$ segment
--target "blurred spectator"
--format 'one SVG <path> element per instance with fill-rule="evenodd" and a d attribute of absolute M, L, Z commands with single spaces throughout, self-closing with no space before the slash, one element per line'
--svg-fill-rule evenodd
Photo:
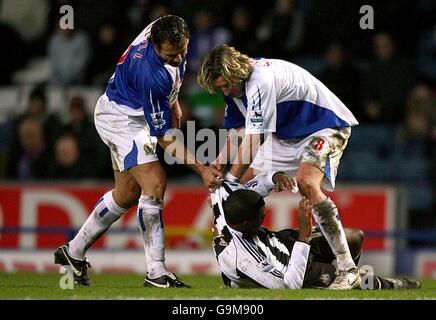
<path fill-rule="evenodd" d="M 319 79 L 334 93 L 338 96 L 341 100 L 355 115 L 358 121 L 361 118 L 359 113 L 361 102 L 360 92 L 361 82 L 361 75 L 359 70 L 350 62 L 349 58 L 342 45 L 338 43 L 332 43 L 328 48 L 326 55 L 327 68 L 319 75 Z"/>
<path fill-rule="evenodd" d="M 0 85 L 10 85 L 13 73 L 24 66 L 27 62 L 29 56 L 27 52 L 27 47 L 25 43 L 17 32 L 12 28 L 0 22 L 0 37 L 1 41 L 0 43 L 2 47 L 0 51 L 0 71 L 1 69 Z"/>
<path fill-rule="evenodd" d="M 73 29 L 64 29 L 58 28 L 49 40 L 48 49 L 48 56 L 51 69 L 51 75 L 48 83 L 53 86 L 61 86 L 66 87 L 83 83 L 85 76 L 86 69 L 90 55 L 90 49 L 87 35 L 80 31 Z"/>
<path fill-rule="evenodd" d="M 48 0 L 2 0 L 0 3 L 0 20 L 17 31 L 27 45 L 28 43 L 27 50 L 31 52 L 31 55 L 44 53 L 43 52 L 44 37 L 48 28 L 48 23 L 49 7 Z"/>
<path fill-rule="evenodd" d="M 158 4 L 152 7 L 149 14 L 148 15 L 148 21 L 146 24 L 154 21 L 160 17 L 167 15 L 171 13 L 170 10 L 167 5 L 160 3 L 158 3 Z M 141 21 L 141 24 L 143 24 L 143 21 Z"/>
<path fill-rule="evenodd" d="M 194 73 L 196 73 L 200 66 L 203 57 L 214 47 L 219 44 L 226 43 L 230 40 L 230 35 L 227 28 L 221 27 L 215 25 L 214 16 L 208 9 L 204 8 L 195 13 L 194 27 L 191 34 L 188 53 L 188 62 L 187 67 Z"/>
<path fill-rule="evenodd" d="M 431 88 L 424 84 L 419 84 L 412 89 L 407 99 L 406 119 L 400 133 L 399 140 L 397 144 L 400 148 L 399 152 L 402 157 L 413 158 L 431 159 L 434 152 L 434 142 L 436 141 L 432 135 L 436 130 L 436 97 Z"/>
<path fill-rule="evenodd" d="M 130 7 L 133 0 L 115 1 L 75 0 L 62 0 L 70 3 L 74 9 L 75 17 L 75 28 L 82 31 L 93 39 L 95 38 L 100 26 L 104 24 L 108 21 L 112 21 L 113 25 L 119 26 L 118 32 L 122 33 L 121 39 L 122 38 L 130 33 L 130 25 L 127 12 Z"/>
<path fill-rule="evenodd" d="M 190 85 L 191 86 L 186 86 L 187 96 L 189 103 L 190 108 L 190 112 L 197 120 L 201 126 L 206 127 L 210 127 L 215 123 L 216 119 L 216 114 L 217 110 L 221 111 L 224 110 L 225 104 L 223 97 L 219 93 L 212 95 L 203 90 L 195 83 Z"/>
<path fill-rule="evenodd" d="M 253 41 L 253 34 L 255 29 L 253 24 L 252 15 L 248 8 L 243 6 L 237 6 L 233 11 L 231 21 L 231 37 L 228 43 L 233 46 L 238 47 L 240 51 L 250 56 L 258 56 L 260 49 L 257 41 Z"/>
<path fill-rule="evenodd" d="M 432 29 L 425 31 L 421 37 L 419 44 L 418 52 L 416 60 L 417 68 L 421 75 L 430 80 L 434 84 L 436 84 L 436 23 Z"/>
<path fill-rule="evenodd" d="M 374 36 L 374 52 L 376 59 L 371 65 L 366 75 L 365 80 L 366 89 L 365 92 L 365 99 L 364 114 L 361 121 L 374 122 L 386 122 L 399 123 L 404 121 L 405 111 L 405 100 L 410 88 L 415 84 L 415 72 L 411 64 L 402 57 L 397 54 L 394 41 L 390 35 L 385 33 L 379 33 Z"/>
<path fill-rule="evenodd" d="M 363 32 L 359 27 L 359 9 L 362 4 L 357 1 L 329 0 L 330 1 L 320 0 L 311 0 L 305 12 L 304 27 L 304 37 L 303 50 L 302 54 L 309 55 L 322 55 L 328 45 L 333 41 L 339 41 L 351 47 L 356 43 L 360 43 L 362 38 L 370 34 L 367 30 Z"/>
<path fill-rule="evenodd" d="M 54 154 L 54 158 L 47 167 L 47 178 L 55 180 L 75 180 L 93 177 L 92 172 L 87 164 L 82 158 L 77 141 L 73 135 L 69 134 L 65 134 L 58 138 L 55 143 Z"/>
<path fill-rule="evenodd" d="M 190 111 L 195 118 L 200 121 L 195 124 L 202 126 L 207 126 L 214 122 L 214 111 L 218 104 L 223 107 L 224 101 L 221 97 L 212 96 L 205 92 L 197 83 L 197 72 L 204 56 L 214 47 L 219 44 L 228 42 L 230 38 L 230 33 L 228 29 L 216 26 L 214 21 L 213 14 L 206 8 L 201 8 L 195 14 L 194 29 L 191 34 L 188 52 L 187 65 L 188 71 L 185 76 L 184 82 L 185 84 L 182 88 L 189 102 Z"/>
<path fill-rule="evenodd" d="M 69 113 L 69 120 L 62 130 L 68 132 L 73 133 L 78 141 L 79 146 L 82 151 L 88 151 L 92 149 L 95 149 L 95 145 L 98 138 L 95 128 L 93 124 L 90 120 L 86 112 L 84 97 L 76 95 L 71 98 L 68 109 Z"/>
<path fill-rule="evenodd" d="M 107 22 L 99 27 L 97 38 L 93 43 L 92 57 L 89 64 L 89 68 L 87 69 L 89 81 L 92 85 L 106 86 L 110 78 L 114 71 L 114 66 L 121 56 L 126 46 L 120 38 L 115 25 Z"/>
<path fill-rule="evenodd" d="M 15 179 L 23 181 L 26 180 L 41 179 L 46 176 L 47 166 L 49 162 L 49 155 L 47 151 L 42 128 L 40 122 L 33 118 L 26 118 L 19 124 L 18 131 L 18 141 L 17 145 L 13 149 L 17 151 L 9 153 L 7 174 L 9 178 Z"/>
<path fill-rule="evenodd" d="M 276 0 L 274 7 L 272 10 L 264 15 L 265 18 L 258 31 L 258 37 L 262 45 L 265 56 L 276 58 L 289 59 L 291 55 L 295 54 L 299 49 L 303 39 L 304 31 L 304 12 L 298 8 L 295 0 Z"/>
<path fill-rule="evenodd" d="M 17 117 L 13 122 L 12 145 L 17 145 L 18 137 L 18 128 L 20 124 L 24 119 L 31 118 L 39 122 L 42 127 L 44 138 L 45 136 L 46 147 L 49 152 L 51 152 L 54 142 L 54 140 L 58 135 L 60 131 L 61 123 L 57 115 L 53 113 L 49 113 L 47 109 L 47 101 L 45 91 L 42 87 L 35 87 L 31 92 L 29 96 L 29 101 L 28 106 L 25 112 Z"/>
<path fill-rule="evenodd" d="M 92 166 L 92 174 L 96 177 L 112 177 L 112 171 L 111 161 L 105 145 L 101 141 L 94 126 L 86 112 L 84 99 L 80 96 L 73 96 L 70 101 L 69 108 L 69 120 L 63 128 L 63 132 L 66 133 L 72 134 L 76 140 L 81 156 L 82 160 L 90 166 Z"/>

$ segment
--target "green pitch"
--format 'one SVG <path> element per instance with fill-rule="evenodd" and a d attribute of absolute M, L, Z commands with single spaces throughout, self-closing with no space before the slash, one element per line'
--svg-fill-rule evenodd
<path fill-rule="evenodd" d="M 59 285 L 62 274 L 50 273 L 45 274 L 25 273 L 0 273 L 0 300 L 11 299 L 55 299 L 59 300 L 80 299 L 159 299 L 170 300 L 175 299 L 179 300 L 188 299 L 236 299 L 247 300 L 256 299 L 269 300 L 322 299 L 436 299 L 436 280 L 428 279 L 422 279 L 422 288 L 415 290 L 385 290 L 379 291 L 359 290 L 339 291 L 317 290 L 276 290 L 254 289 L 231 289 L 223 287 L 221 278 L 216 276 L 197 275 L 193 276 L 179 276 L 182 280 L 191 285 L 192 289 L 158 289 L 141 287 L 143 279 L 141 275 L 131 274 L 90 274 L 93 287 L 76 287 L 71 290 L 62 290 Z"/>

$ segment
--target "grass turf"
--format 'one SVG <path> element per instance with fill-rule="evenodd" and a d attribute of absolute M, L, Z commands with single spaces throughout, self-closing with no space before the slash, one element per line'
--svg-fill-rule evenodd
<path fill-rule="evenodd" d="M 436 280 L 428 279 L 422 279 L 422 288 L 415 290 L 383 290 L 379 291 L 361 290 L 334 291 L 309 289 L 299 290 L 234 289 L 224 288 L 221 279 L 217 276 L 198 275 L 180 276 L 182 280 L 191 285 L 192 289 L 180 289 L 174 288 L 166 289 L 144 288 L 142 284 L 143 279 L 141 275 L 131 274 L 90 274 L 93 287 L 81 287 L 77 286 L 72 290 L 62 290 L 59 285 L 62 274 L 50 273 L 43 274 L 37 273 L 0 273 L 0 300 L 9 300 L 35 299 L 42 300 L 75 300 L 126 299 L 143 299 L 147 300 L 160 299 L 166 300 L 205 299 L 230 299 L 249 300 L 253 299 L 272 300 L 330 299 L 386 299 L 391 300 L 410 299 L 414 300 L 429 299 L 436 299 Z"/>

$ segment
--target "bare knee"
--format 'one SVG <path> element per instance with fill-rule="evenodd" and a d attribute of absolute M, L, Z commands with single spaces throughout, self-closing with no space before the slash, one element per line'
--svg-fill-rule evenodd
<path fill-rule="evenodd" d="M 309 176 L 306 175 L 302 176 L 297 175 L 297 182 L 300 192 L 304 197 L 308 198 L 311 204 L 317 204 L 324 200 L 323 194 L 317 182 Z"/>
<path fill-rule="evenodd" d="M 160 163 L 156 161 L 156 162 L 149 163 L 136 166 L 130 169 L 129 172 L 134 178 L 136 182 L 141 186 L 142 194 L 159 198 L 163 199 L 166 187 L 166 174 Z"/>
<path fill-rule="evenodd" d="M 143 184 L 142 193 L 142 194 L 155 197 L 162 199 L 163 199 L 166 188 L 166 180 L 164 179 L 150 179 L 144 186 Z"/>
<path fill-rule="evenodd" d="M 352 257 L 355 257 L 360 253 L 364 238 L 364 233 L 361 229 L 353 228 L 346 228 L 344 229 L 347 241 L 347 242 L 349 246 Z"/>
<path fill-rule="evenodd" d="M 116 204 L 121 207 L 126 209 L 130 208 L 138 203 L 138 200 L 141 195 L 141 188 L 138 184 L 134 183 L 130 183 L 122 186 L 116 186 L 113 192 L 113 197 Z"/>

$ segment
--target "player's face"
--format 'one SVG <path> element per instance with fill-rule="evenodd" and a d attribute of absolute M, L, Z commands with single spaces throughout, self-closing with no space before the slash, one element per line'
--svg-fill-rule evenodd
<path fill-rule="evenodd" d="M 174 67 L 178 67 L 181 64 L 185 57 L 187 53 L 189 40 L 187 38 L 184 43 L 181 47 L 182 48 L 176 48 L 167 40 L 162 43 L 159 48 L 156 48 L 156 51 L 159 57 L 166 63 Z"/>
<path fill-rule="evenodd" d="M 214 86 L 218 89 L 226 96 L 232 97 L 233 98 L 237 98 L 241 96 L 242 96 L 243 91 L 244 87 L 244 82 L 240 81 L 236 83 L 229 83 L 221 76 L 220 76 L 215 80 L 214 81 Z"/>

